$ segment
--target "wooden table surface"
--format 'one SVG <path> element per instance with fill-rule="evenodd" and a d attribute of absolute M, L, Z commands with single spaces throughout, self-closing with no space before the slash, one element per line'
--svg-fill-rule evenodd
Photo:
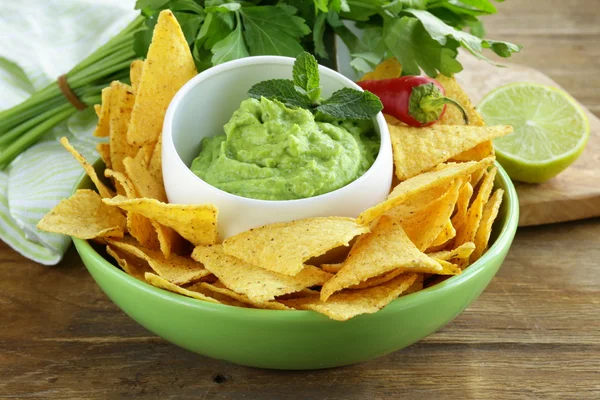
<path fill-rule="evenodd" d="M 0 242 L 0 398 L 79 399 L 157 399 L 180 398 L 219 399 L 353 399 L 432 398 L 492 399 L 523 398 L 600 398 L 600 219 L 520 229 L 503 267 L 487 289 L 467 310 L 439 332 L 406 349 L 363 364 L 330 370 L 301 372 L 283 372 L 246 368 L 196 355 L 176 347 L 150 333 L 123 314 L 97 287 L 74 251 L 70 250 L 64 261 L 56 267 L 45 267 L 29 262 Z M 538 68 L 553 78 L 596 114 L 600 116 L 600 0 L 523 0 L 499 3 L 500 14 L 486 19 L 490 36 L 524 44 L 524 51 L 511 61 Z"/>

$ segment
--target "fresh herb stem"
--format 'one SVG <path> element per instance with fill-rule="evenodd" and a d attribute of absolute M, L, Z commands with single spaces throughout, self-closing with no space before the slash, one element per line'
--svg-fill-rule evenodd
<path fill-rule="evenodd" d="M 2 119 L 2 134 L 0 138 L 0 142 L 2 142 L 4 137 L 8 132 L 12 132 L 21 125 L 31 120 L 31 119 L 49 109 L 51 109 L 67 103 L 66 99 L 59 91 L 56 96 L 43 102 L 31 105 L 31 106 L 20 113 L 14 113 Z"/>
<path fill-rule="evenodd" d="M 37 124 L 35 127 L 19 137 L 0 152 L 0 168 L 3 168 L 9 165 L 11 161 L 19 155 L 23 151 L 39 140 L 40 137 L 48 131 L 75 113 L 77 110 L 69 104 L 66 104 L 55 109 L 48 111 L 46 116 L 41 123 Z"/>

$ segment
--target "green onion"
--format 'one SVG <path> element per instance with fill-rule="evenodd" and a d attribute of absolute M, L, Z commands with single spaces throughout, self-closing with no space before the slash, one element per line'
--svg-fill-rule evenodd
<path fill-rule="evenodd" d="M 6 168 L 14 158 L 36 142 L 47 132 L 73 115 L 77 110 L 66 98 L 60 90 L 57 83 L 53 82 L 23 102 L 9 109 L 0 112 L 0 168 Z M 134 35 L 143 25 L 144 17 L 140 15 L 122 31 L 82 61 L 66 74 L 67 81 L 71 89 L 84 104 L 91 106 L 100 102 L 101 89 L 108 86 L 112 80 L 128 80 L 130 63 L 137 58 L 133 49 Z"/>

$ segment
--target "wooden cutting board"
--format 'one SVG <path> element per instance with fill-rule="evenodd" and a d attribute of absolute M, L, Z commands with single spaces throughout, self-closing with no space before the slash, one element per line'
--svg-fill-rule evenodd
<path fill-rule="evenodd" d="M 520 208 L 520 217 L 519 226 L 528 226 L 583 219 L 600 216 L 600 120 L 584 107 L 590 123 L 591 133 L 587 146 L 579 159 L 560 175 L 543 184 L 535 184 L 515 183 L 519 198 Z M 471 98 L 474 104 L 478 104 L 482 97 L 498 86 L 516 82 L 534 82 L 557 87 L 561 86 L 540 71 L 528 67 L 512 64 L 505 64 L 507 68 L 499 68 L 469 56 L 462 55 L 461 61 L 465 67 L 464 71 L 456 75 L 457 79 Z"/>

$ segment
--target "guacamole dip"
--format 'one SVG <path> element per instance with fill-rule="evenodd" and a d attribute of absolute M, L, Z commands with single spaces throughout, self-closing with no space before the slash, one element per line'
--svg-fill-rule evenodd
<path fill-rule="evenodd" d="M 309 110 L 298 108 L 289 108 L 277 100 L 270 100 L 263 97 L 259 100 L 251 98 L 243 101 L 224 128 L 224 134 L 206 138 L 202 141 L 200 154 L 192 163 L 191 170 L 206 182 L 222 190 L 244 197 L 268 200 L 284 200 L 306 198 L 326 193 L 342 187 L 358 178 L 370 168 L 379 150 L 379 136 L 374 132 L 372 121 L 318 121 Z"/>

